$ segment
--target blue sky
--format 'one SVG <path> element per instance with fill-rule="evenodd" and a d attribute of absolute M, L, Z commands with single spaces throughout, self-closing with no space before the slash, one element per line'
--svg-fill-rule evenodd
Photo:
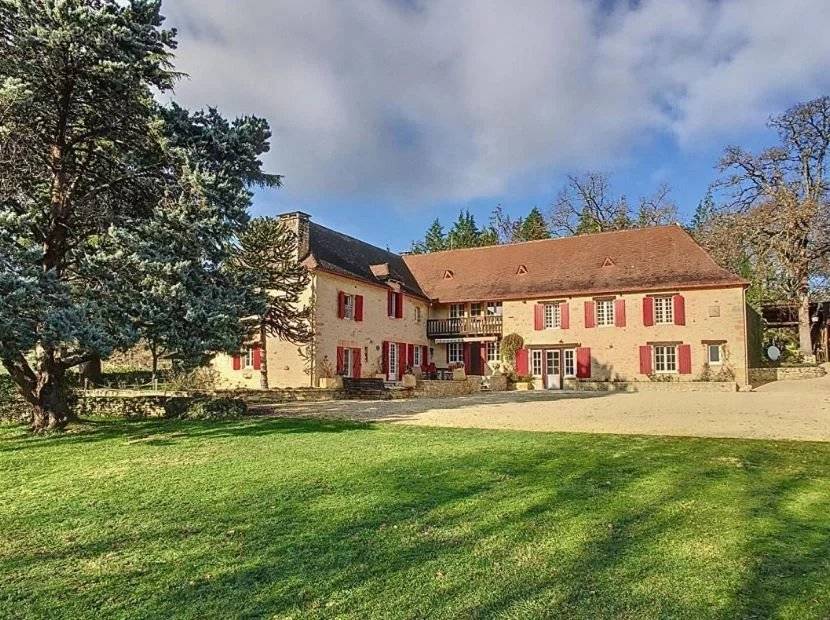
<path fill-rule="evenodd" d="M 774 141 L 764 122 L 793 103 L 830 93 L 830 3 L 825 0 L 733 0 L 721 2 L 705 0 L 575 0 L 506 2 L 493 0 L 166 0 L 164 12 L 179 31 L 177 68 L 190 74 L 176 89 L 176 98 L 187 107 L 217 106 L 226 115 L 254 114 L 268 118 L 275 133 L 265 167 L 285 175 L 285 188 L 257 194 L 254 213 L 270 215 L 287 210 L 305 210 L 318 222 L 394 250 L 406 249 L 437 216 L 449 224 L 461 208 L 469 208 L 483 224 L 496 204 L 517 216 L 538 205 L 545 212 L 569 175 L 592 169 L 609 173 L 615 189 L 633 200 L 667 182 L 685 221 L 715 177 L 715 166 L 724 146 L 733 143 L 755 148 Z"/>

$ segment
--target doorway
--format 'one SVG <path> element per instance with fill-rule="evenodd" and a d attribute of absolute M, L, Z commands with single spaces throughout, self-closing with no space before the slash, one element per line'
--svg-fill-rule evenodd
<path fill-rule="evenodd" d="M 562 389 L 562 379 L 561 350 L 557 349 L 545 350 L 545 385 L 547 389 L 556 390 Z"/>
<path fill-rule="evenodd" d="M 398 345 L 395 343 L 390 343 L 388 351 L 388 366 L 387 381 L 398 381 Z"/>
<path fill-rule="evenodd" d="M 470 367 L 467 372 L 471 375 L 483 375 L 481 355 L 482 342 L 472 342 L 468 344 L 470 351 L 469 353 Z"/>

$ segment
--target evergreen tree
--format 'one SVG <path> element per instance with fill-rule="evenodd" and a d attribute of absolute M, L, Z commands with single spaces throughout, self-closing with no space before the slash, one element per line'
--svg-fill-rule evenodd
<path fill-rule="evenodd" d="M 699 203 L 691 221 L 691 230 L 694 231 L 702 230 L 706 225 L 715 215 L 715 204 L 711 189 L 710 189 Z"/>
<path fill-rule="evenodd" d="M 453 226 L 450 230 L 447 236 L 447 244 L 450 249 L 457 249 L 479 247 L 487 245 L 492 245 L 498 242 L 497 235 L 492 229 L 479 230 L 474 217 L 468 210 L 462 210 Z"/>
<path fill-rule="evenodd" d="M 413 243 L 412 252 L 420 254 L 441 251 L 447 249 L 447 240 L 442 225 L 437 217 L 427 231 L 423 241 Z"/>
<path fill-rule="evenodd" d="M 520 220 L 516 229 L 513 240 L 515 242 L 529 241 L 550 238 L 550 232 L 547 224 L 542 214 L 538 208 L 534 207 L 526 217 Z"/>
<path fill-rule="evenodd" d="M 239 274 L 240 279 L 248 279 L 257 290 L 265 293 L 266 303 L 250 324 L 257 336 L 262 355 L 260 382 L 263 388 L 268 389 L 267 342 L 269 335 L 297 344 L 306 344 L 312 339 L 309 321 L 309 309 L 301 304 L 301 298 L 310 281 L 307 269 L 297 261 L 297 239 L 295 234 L 286 228 L 282 222 L 269 218 L 258 218 L 253 220 L 239 238 L 239 247 L 232 263 L 232 271 Z"/>
<path fill-rule="evenodd" d="M 268 130 L 264 121 L 245 119 L 236 122 L 237 132 L 214 131 L 222 124 L 214 111 L 212 121 L 204 123 L 175 107 L 164 112 L 155 94 L 169 92 L 178 76 L 172 68 L 173 31 L 163 30 L 158 0 L 0 0 L 0 253 L 0 360 L 32 409 L 33 429 L 61 428 L 68 422 L 67 372 L 74 367 L 135 343 L 142 333 L 185 355 L 215 344 L 238 347 L 243 333 L 236 315 L 256 299 L 238 300 L 222 270 L 234 236 L 246 224 L 250 183 L 277 184 L 278 178 L 260 173 L 258 155 L 267 148 Z M 235 169 L 224 155 L 249 148 L 248 169 Z"/>

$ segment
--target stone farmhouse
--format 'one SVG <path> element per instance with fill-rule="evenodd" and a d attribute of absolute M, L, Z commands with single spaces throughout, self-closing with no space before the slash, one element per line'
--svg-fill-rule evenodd
<path fill-rule="evenodd" d="M 418 255 L 399 255 L 316 224 L 306 213 L 294 212 L 279 216 L 299 237 L 299 259 L 308 268 L 312 278 L 304 302 L 312 306 L 313 342 L 305 348 L 275 339 L 267 343 L 269 384 L 273 387 L 314 387 L 321 376 L 376 377 L 398 382 L 408 369 L 441 370 L 463 365 L 468 375 L 489 375 L 501 365 L 500 344 L 504 335 L 516 333 L 525 341 L 516 358 L 516 373 L 533 377 L 540 388 L 559 389 L 581 381 L 692 381 L 714 376 L 745 386 L 748 377 L 746 293 L 747 281 L 721 268 L 680 226 L 674 225 Z M 258 388 L 261 353 L 254 344 L 235 356 L 218 355 L 212 363 L 226 386 Z"/>

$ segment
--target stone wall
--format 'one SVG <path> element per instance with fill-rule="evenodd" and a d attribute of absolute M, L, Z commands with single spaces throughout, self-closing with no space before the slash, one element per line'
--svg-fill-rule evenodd
<path fill-rule="evenodd" d="M 568 390 L 583 391 L 637 392 L 734 392 L 739 388 L 735 382 L 703 381 L 593 381 L 566 379 L 563 387 Z"/>
<path fill-rule="evenodd" d="M 304 387 L 300 388 L 278 388 L 266 390 L 239 390 L 219 391 L 215 393 L 241 398 L 250 404 L 265 403 L 306 401 L 313 402 L 321 402 L 344 399 L 347 395 L 343 389 L 327 389 Z"/>
<path fill-rule="evenodd" d="M 132 390 L 89 390 L 78 392 L 75 407 L 76 414 L 81 417 L 92 416 L 121 417 L 131 419 L 173 417 L 186 408 L 191 403 L 195 401 L 196 397 L 186 393 L 166 392 L 156 392 Z"/>
<path fill-rule="evenodd" d="M 796 380 L 818 378 L 826 375 L 826 369 L 820 366 L 808 366 L 804 367 L 786 367 L 764 368 L 752 368 L 748 371 L 751 385 L 759 385 L 775 381 L 790 380 Z"/>
<path fill-rule="evenodd" d="M 470 376 L 463 380 L 459 381 L 437 380 L 419 380 L 416 387 L 413 391 L 413 396 L 427 398 L 437 398 L 468 395 L 481 392 L 481 377 L 477 376 Z"/>

